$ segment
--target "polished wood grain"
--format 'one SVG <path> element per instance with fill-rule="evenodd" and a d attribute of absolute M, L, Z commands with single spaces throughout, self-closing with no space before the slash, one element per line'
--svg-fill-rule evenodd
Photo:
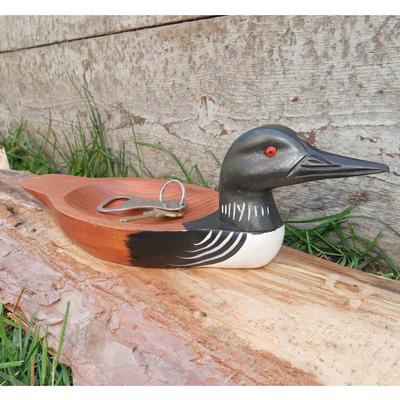
<path fill-rule="evenodd" d="M 124 178 L 86 178 L 63 175 L 52 174 L 48 175 L 30 177 L 22 181 L 21 186 L 48 208 L 65 234 L 78 245 L 91 254 L 105 260 L 121 264 L 130 265 L 130 254 L 125 243 L 128 234 L 143 231 L 178 231 L 185 230 L 183 223 L 199 219 L 210 214 L 218 209 L 218 192 L 194 185 L 186 184 L 186 195 L 188 204 L 183 217 L 177 219 L 152 217 L 124 223 L 119 220 L 122 215 L 139 215 L 142 211 L 130 211 L 121 213 L 105 214 L 97 211 L 96 206 L 107 197 L 122 194 L 134 195 L 148 199 L 158 200 L 160 190 L 165 181 L 154 179 Z M 165 192 L 165 200 L 180 199 L 180 188 L 176 185 L 170 185 Z"/>
<path fill-rule="evenodd" d="M 176 269 L 135 268 L 105 262 L 89 255 L 71 242 L 57 227 L 52 216 L 38 202 L 19 187 L 18 181 L 27 177 L 20 173 L 0 171 L 0 301 L 12 309 L 29 319 L 34 315 L 43 330 L 49 329 L 49 347 L 56 350 L 66 303 L 70 302 L 70 312 L 61 358 L 72 367 L 74 384 L 103 385 L 398 385 L 400 381 L 400 331 L 399 327 L 400 283 L 348 268 L 284 247 L 273 261 L 264 268 L 244 270 L 202 268 Z"/>
<path fill-rule="evenodd" d="M 78 77 L 85 75 L 107 131 L 107 141 L 118 148 L 118 142 L 125 143 L 130 153 L 137 153 L 127 112 L 132 116 L 138 138 L 149 143 L 159 143 L 176 154 L 188 166 L 197 164 L 209 182 L 218 184 L 219 170 L 208 151 L 212 151 L 219 160 L 223 159 L 230 145 L 241 133 L 260 125 L 274 123 L 289 126 L 318 148 L 333 152 L 342 151 L 344 155 L 385 163 L 390 167 L 390 173 L 358 178 L 327 180 L 277 189 L 275 196 L 282 215 L 294 219 L 336 212 L 350 205 L 358 205 L 357 214 L 374 215 L 379 209 L 379 218 L 400 231 L 400 137 L 399 132 L 400 16 L 269 16 L 225 16 L 105 36 L 1 54 L 0 75 L 0 121 L 3 127 L 15 125 L 22 115 L 32 130 L 46 132 L 50 110 L 52 127 L 59 145 L 65 142 L 63 131 L 70 135 L 68 120 L 74 122 L 77 114 L 87 123 L 84 103 L 64 71 L 74 71 L 78 86 L 85 82 Z M 6 17 L 10 23 L 0 23 L 0 48 L 18 47 L 62 38 L 77 38 L 80 31 L 89 36 L 113 27 L 145 26 L 137 17 L 31 17 Z M 179 169 L 173 159 L 146 148 L 140 148 L 147 166 L 155 176 Z M 380 242 L 396 261 L 400 261 L 400 248 L 396 234 L 387 229 Z M 371 218 L 358 221 L 371 240 L 380 229 L 375 220 Z"/>

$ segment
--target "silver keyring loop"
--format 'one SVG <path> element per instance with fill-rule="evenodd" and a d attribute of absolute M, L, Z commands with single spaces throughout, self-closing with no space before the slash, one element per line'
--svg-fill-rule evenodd
<path fill-rule="evenodd" d="M 164 203 L 163 199 L 163 195 L 167 187 L 172 183 L 177 183 L 179 186 L 181 190 L 181 198 L 179 203 L 179 207 L 185 208 L 184 207 L 186 204 L 186 189 L 183 183 L 176 179 L 172 179 L 168 181 L 162 186 L 162 187 L 160 191 L 159 198 L 160 203 Z"/>

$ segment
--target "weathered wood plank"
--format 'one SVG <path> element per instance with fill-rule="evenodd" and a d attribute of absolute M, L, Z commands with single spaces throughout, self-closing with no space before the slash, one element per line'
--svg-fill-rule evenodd
<path fill-rule="evenodd" d="M 144 269 L 120 266 L 102 262 L 84 253 L 66 239 L 56 227 L 49 214 L 17 186 L 23 174 L 12 172 L 0 172 L 0 301 L 13 306 L 24 287 L 19 306 L 25 316 L 36 315 L 43 327 L 48 326 L 52 345 L 59 334 L 62 317 L 67 300 L 72 306 L 64 347 L 63 360 L 72 366 L 75 384 L 342 384 L 399 384 L 400 336 L 398 313 L 400 302 L 400 283 L 351 270 L 289 249 L 283 249 L 277 259 L 267 267 L 256 270 L 183 269 L 179 270 Z"/>
<path fill-rule="evenodd" d="M 208 148 L 222 158 L 229 144 L 243 131 L 267 122 L 287 124 L 322 149 L 387 163 L 392 173 L 377 176 L 320 182 L 278 190 L 278 203 L 284 215 L 302 216 L 341 209 L 351 204 L 358 204 L 360 213 L 374 215 L 400 229 L 400 138 L 398 134 L 400 115 L 400 97 L 397 83 L 400 72 L 400 18 L 380 16 L 370 17 L 275 17 L 262 17 L 224 17 L 157 28 L 0 55 L 0 125 L 5 126 L 19 118 L 27 119 L 32 126 L 44 126 L 50 108 L 56 130 L 64 129 L 82 105 L 65 74 L 85 73 L 114 138 L 123 138 L 132 143 L 128 121 L 121 110 L 127 110 L 135 116 L 139 136 L 144 140 L 161 143 L 172 149 L 188 163 L 199 163 L 210 181 L 217 182 L 218 170 L 204 151 Z M 147 162 L 156 174 L 172 169 L 155 154 Z M 398 238 L 388 232 L 383 243 L 399 259 Z M 364 220 L 371 235 L 380 229 L 375 221 Z"/>
<path fill-rule="evenodd" d="M 167 23 L 184 21 L 196 19 L 196 16 L 159 16 L 155 15 L 143 16 L 47 16 L 43 15 L 39 16 L 0 16 L 0 51 L 7 51 L 39 46 L 50 43 L 59 42 L 99 35 L 106 35 L 112 33 L 158 25 Z"/>

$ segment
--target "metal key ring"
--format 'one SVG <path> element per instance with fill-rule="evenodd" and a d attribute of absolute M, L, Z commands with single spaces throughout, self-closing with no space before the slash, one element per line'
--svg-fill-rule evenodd
<path fill-rule="evenodd" d="M 177 183 L 179 186 L 181 190 L 181 198 L 178 206 L 182 208 L 186 208 L 186 189 L 183 183 L 176 179 L 172 179 L 168 181 L 162 186 L 162 187 L 160 191 L 159 198 L 160 203 L 164 203 L 163 196 L 164 193 L 167 187 L 172 183 Z"/>

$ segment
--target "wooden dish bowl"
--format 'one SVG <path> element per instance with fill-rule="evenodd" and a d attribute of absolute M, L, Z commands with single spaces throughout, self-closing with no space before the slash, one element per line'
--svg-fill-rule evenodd
<path fill-rule="evenodd" d="M 156 179 L 126 178 L 86 178 L 53 174 L 30 177 L 21 182 L 21 186 L 47 207 L 65 234 L 75 243 L 89 253 L 99 258 L 119 264 L 131 265 L 129 251 L 126 245 L 127 235 L 141 231 L 180 231 L 185 230 L 184 223 L 204 217 L 218 210 L 218 195 L 216 191 L 185 183 L 186 189 L 186 197 L 188 205 L 183 217 L 174 219 L 168 218 L 154 217 L 127 222 L 120 222 L 120 217 L 124 215 L 136 215 L 141 214 L 142 210 L 113 213 L 101 213 L 96 210 L 96 206 L 107 197 L 124 194 L 142 197 L 147 199 L 158 200 L 160 190 L 165 181 Z M 165 191 L 165 200 L 180 199 L 180 190 L 176 185 L 172 185 Z M 117 205 L 117 201 L 112 203 L 113 207 Z"/>

